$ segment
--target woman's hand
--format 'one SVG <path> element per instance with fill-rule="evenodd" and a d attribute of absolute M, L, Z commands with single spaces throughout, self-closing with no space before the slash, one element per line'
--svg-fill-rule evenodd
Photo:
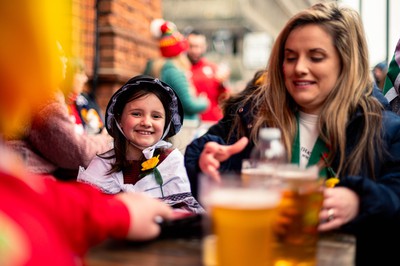
<path fill-rule="evenodd" d="M 342 187 L 336 187 L 332 188 L 326 188 L 324 191 L 324 196 L 323 207 L 321 211 L 319 216 L 321 222 L 318 228 L 319 231 L 327 231 L 331 230 L 336 229 L 354 219 L 357 215 L 359 211 L 359 204 L 360 200 L 357 194 L 353 191 L 348 188 Z"/>
<path fill-rule="evenodd" d="M 127 207 L 130 214 L 130 220 L 131 218 L 130 227 L 128 233 L 127 238 L 133 240 L 147 240 L 155 237 L 159 235 L 161 229 L 157 222 L 160 218 L 165 219 L 173 219 L 173 209 L 164 203 L 157 199 L 152 198 L 142 193 L 119 193 L 116 197 L 122 201 Z"/>
<path fill-rule="evenodd" d="M 219 181 L 220 179 L 219 171 L 220 163 L 226 160 L 231 156 L 241 151 L 245 148 L 248 143 L 248 139 L 245 137 L 243 137 L 235 143 L 231 145 L 222 145 L 215 142 L 207 142 L 200 156 L 199 163 L 200 168 L 203 173 L 206 174 Z"/>

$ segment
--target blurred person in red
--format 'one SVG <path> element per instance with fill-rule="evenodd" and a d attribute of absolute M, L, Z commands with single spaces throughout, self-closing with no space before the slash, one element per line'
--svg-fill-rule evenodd
<path fill-rule="evenodd" d="M 62 15 L 67 10 L 66 1 L 38 0 L 19 0 L 15 1 L 2 1 L 0 11 L 0 78 L 2 82 L 0 86 L 0 248 L 0 266 L 31 265 L 83 265 L 82 258 L 89 248 L 108 238 L 126 238 L 136 240 L 154 239 L 161 230 L 155 221 L 157 217 L 168 219 L 172 216 L 172 209 L 155 199 L 150 198 L 142 194 L 122 193 L 115 196 L 105 195 L 88 185 L 72 182 L 62 182 L 48 176 L 37 175 L 27 171 L 21 157 L 8 149 L 4 144 L 3 137 L 11 135 L 18 135 L 21 131 L 20 124 L 24 125 L 44 102 L 51 98 L 63 77 L 62 66 L 55 39 L 68 32 L 60 30 L 60 25 L 66 25 L 67 19 Z"/>
<path fill-rule="evenodd" d="M 229 69 L 225 64 L 218 65 L 206 58 L 205 55 L 207 48 L 206 36 L 198 30 L 191 30 L 187 36 L 189 47 L 187 51 L 187 56 L 192 64 L 191 69 L 193 82 L 199 95 L 206 94 L 210 102 L 210 105 L 205 112 L 200 114 L 202 122 L 213 124 L 222 118 L 222 111 L 220 107 L 221 101 L 228 98 L 229 94 L 229 90 L 225 84 L 229 79 L 230 73 Z"/>

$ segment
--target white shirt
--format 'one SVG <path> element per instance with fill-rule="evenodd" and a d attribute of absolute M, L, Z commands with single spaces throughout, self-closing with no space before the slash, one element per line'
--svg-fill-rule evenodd
<path fill-rule="evenodd" d="M 319 116 L 317 115 L 308 114 L 303 112 L 299 112 L 299 132 L 300 156 L 300 161 L 299 163 L 301 168 L 306 168 L 308 163 L 314 146 L 318 138 L 319 134 L 317 125 Z"/>

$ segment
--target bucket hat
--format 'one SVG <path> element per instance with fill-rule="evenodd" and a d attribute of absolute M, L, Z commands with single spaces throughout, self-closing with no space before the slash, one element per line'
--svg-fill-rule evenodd
<path fill-rule="evenodd" d="M 171 113 L 171 119 L 170 123 L 167 128 L 168 132 L 164 132 L 165 137 L 171 137 L 178 133 L 182 126 L 183 122 L 183 118 L 184 114 L 182 105 L 180 100 L 171 86 L 160 80 L 146 75 L 140 75 L 132 78 L 128 81 L 119 89 L 112 95 L 106 109 L 105 118 L 106 124 L 106 128 L 109 134 L 114 137 L 119 133 L 115 132 L 116 127 L 113 126 L 113 123 L 117 123 L 117 120 L 115 116 L 115 107 L 119 105 L 123 100 L 125 103 L 129 100 L 129 96 L 136 90 L 146 87 L 153 90 L 161 90 L 166 97 L 169 97 L 169 109 Z"/>

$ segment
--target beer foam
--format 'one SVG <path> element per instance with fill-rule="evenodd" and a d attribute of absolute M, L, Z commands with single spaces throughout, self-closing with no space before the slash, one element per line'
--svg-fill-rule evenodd
<path fill-rule="evenodd" d="M 279 204 L 281 196 L 280 192 L 278 190 L 258 189 L 229 188 L 222 188 L 212 192 L 209 199 L 209 204 L 213 206 L 222 206 L 226 207 L 251 209 L 266 208 L 271 208 L 276 206 Z"/>
<path fill-rule="evenodd" d="M 279 171 L 279 168 L 278 171 L 278 177 L 289 179 L 306 179 L 310 180 L 317 179 L 318 177 L 318 168 L 316 167 L 309 167 L 311 168 L 303 169 L 299 169 L 301 168 L 295 169 L 291 169 L 287 170 L 284 169 Z"/>
<path fill-rule="evenodd" d="M 280 177 L 290 179 L 315 179 L 318 177 L 310 173 L 299 171 L 300 172 L 294 171 L 285 171 L 283 172 L 279 172 L 278 175 Z"/>
<path fill-rule="evenodd" d="M 270 166 L 262 166 L 258 168 L 242 168 L 242 173 L 250 175 L 262 175 L 267 174 L 265 175 L 270 175 L 274 172 L 274 168 Z"/>

